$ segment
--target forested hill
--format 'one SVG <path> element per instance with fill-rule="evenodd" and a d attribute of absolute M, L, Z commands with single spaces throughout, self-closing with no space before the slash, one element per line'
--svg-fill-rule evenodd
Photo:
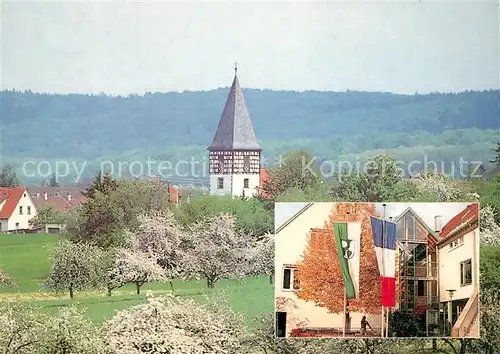
<path fill-rule="evenodd" d="M 67 95 L 9 91 L 1 92 L 2 135 L 3 155 L 12 157 L 33 156 L 49 158 L 69 156 L 87 158 L 117 154 L 136 149 L 166 150 L 183 146 L 205 146 L 210 143 L 227 96 L 228 88 L 202 92 L 164 93 L 148 93 L 143 96 L 113 97 L 102 95 L 71 94 Z M 413 136 L 441 135 L 446 131 L 454 130 L 469 131 L 498 130 L 500 123 L 499 105 L 500 91 L 496 90 L 450 94 L 400 95 L 388 93 L 348 92 L 295 92 L 247 89 L 244 93 L 258 138 L 262 141 L 294 141 L 303 139 L 318 141 L 340 141 L 354 137 L 373 141 L 367 149 L 384 147 L 384 143 L 376 143 L 377 136 L 382 140 L 393 139 L 407 141 Z"/>

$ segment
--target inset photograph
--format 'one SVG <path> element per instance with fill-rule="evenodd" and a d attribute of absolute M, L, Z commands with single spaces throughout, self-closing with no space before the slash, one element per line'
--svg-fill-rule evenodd
<path fill-rule="evenodd" d="M 275 203 L 275 289 L 276 337 L 347 338 L 430 337 L 479 338 L 479 203 L 327 203 Z"/>

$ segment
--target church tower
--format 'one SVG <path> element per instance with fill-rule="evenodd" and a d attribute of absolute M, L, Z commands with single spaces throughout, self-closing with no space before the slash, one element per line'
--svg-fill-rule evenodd
<path fill-rule="evenodd" d="M 257 141 L 239 82 L 237 74 L 237 67 L 235 67 L 235 74 L 212 144 L 207 148 L 209 155 L 210 195 L 226 195 L 251 197 L 257 194 L 260 183 L 260 158 L 262 149 Z"/>

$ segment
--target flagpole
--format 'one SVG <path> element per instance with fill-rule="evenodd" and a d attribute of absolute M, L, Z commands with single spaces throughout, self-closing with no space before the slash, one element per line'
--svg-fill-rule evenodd
<path fill-rule="evenodd" d="M 389 335 L 389 318 L 390 310 L 392 309 L 388 308 L 387 307 L 387 311 L 386 326 L 386 336 L 388 339 Z"/>
<path fill-rule="evenodd" d="M 382 253 L 381 257 L 382 267 L 382 271 L 385 272 L 384 254 L 385 248 L 385 233 L 386 207 L 386 203 L 382 204 L 383 208 L 383 212 L 382 233 Z M 385 313 L 385 309 L 383 305 L 382 306 L 382 325 L 381 338 L 385 337 L 385 329 L 386 331 L 385 324 L 385 316 L 384 318 Z M 381 277 L 385 275 L 381 274 Z"/>
<path fill-rule="evenodd" d="M 347 301 L 346 286 L 344 286 L 344 297 L 343 314 L 343 336 L 345 339 L 346 333 L 346 313 Z"/>

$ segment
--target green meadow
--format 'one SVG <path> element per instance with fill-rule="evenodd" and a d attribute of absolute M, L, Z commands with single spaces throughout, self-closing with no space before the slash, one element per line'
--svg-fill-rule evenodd
<path fill-rule="evenodd" d="M 81 309 L 85 309 L 86 313 L 95 324 L 100 324 L 119 310 L 145 302 L 147 290 L 159 294 L 171 292 L 170 283 L 162 284 L 157 283 L 145 284 L 141 289 L 141 295 L 136 295 L 135 285 L 128 285 L 114 291 L 111 297 L 107 296 L 106 292 L 77 292 L 73 300 L 69 299 L 69 294 L 50 292 L 42 288 L 43 283 L 50 273 L 51 264 L 50 255 L 50 247 L 56 244 L 61 236 L 49 234 L 1 234 L 0 239 L 0 265 L 10 274 L 17 284 L 17 288 L 0 287 L 0 302 L 27 302 L 41 307 L 44 311 L 53 312 L 64 306 L 74 304 Z M 251 277 L 244 281 L 232 280 L 223 280 L 216 284 L 215 289 L 207 289 L 205 280 L 187 281 L 173 280 L 174 290 L 176 295 L 202 302 L 206 299 L 206 295 L 216 295 L 222 291 L 226 295 L 233 310 L 243 314 L 248 325 L 251 326 L 261 315 L 274 312 L 273 291 L 273 286 L 266 277 Z"/>

